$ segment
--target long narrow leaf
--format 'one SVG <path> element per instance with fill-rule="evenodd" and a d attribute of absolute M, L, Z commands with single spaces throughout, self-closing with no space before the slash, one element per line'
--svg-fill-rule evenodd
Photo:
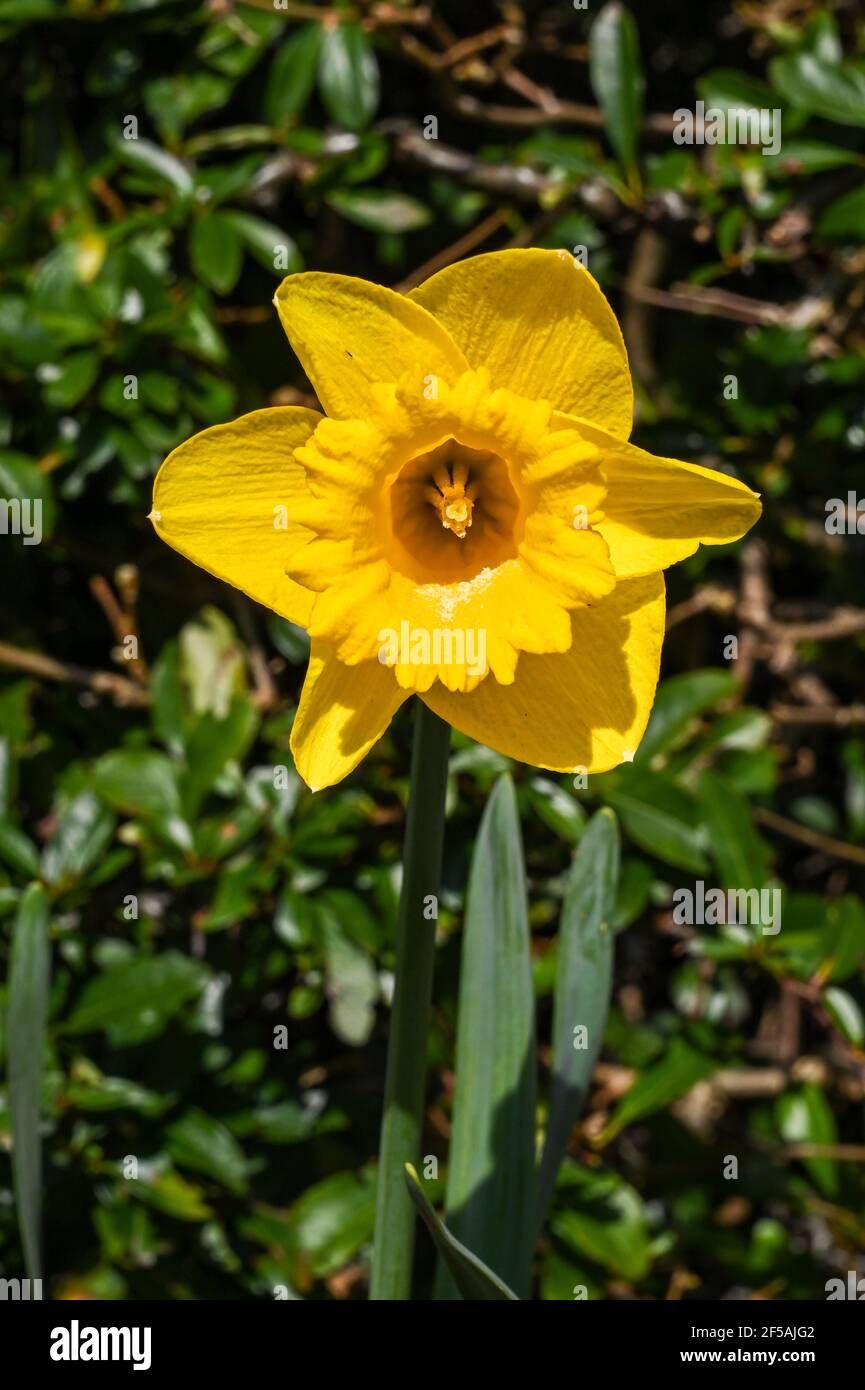
<path fill-rule="evenodd" d="M 612 976 L 614 940 L 610 923 L 615 905 L 619 872 L 619 837 L 615 814 L 607 807 L 596 814 L 583 835 L 572 865 L 561 918 L 553 1024 L 553 1075 L 548 1125 L 540 1171 L 538 1205 L 539 1219 L 543 1221 L 555 1184 L 557 1172 L 567 1149 L 568 1138 L 582 1108 L 603 1038 Z"/>
<path fill-rule="evenodd" d="M 513 783 L 507 775 L 498 780 L 483 815 L 470 872 L 463 946 L 457 1035 L 456 1090 L 447 1189 L 447 1223 L 453 1233 L 523 1297 L 529 1292 L 534 1231 L 535 1185 L 534 1135 L 536 1091 L 534 1010 L 526 888 L 521 837 Z M 442 1296 L 454 1296 L 452 1281 L 441 1278 L 436 1291 Z"/>
<path fill-rule="evenodd" d="M 422 1190 L 415 1168 L 410 1164 L 406 1164 L 406 1182 L 410 1196 L 459 1292 L 464 1299 L 475 1301 L 519 1301 L 516 1294 L 467 1248 L 455 1239 L 438 1217 Z"/>
<path fill-rule="evenodd" d="M 593 89 L 603 112 L 605 127 L 611 143 L 625 166 L 629 169 L 635 164 L 645 85 L 636 24 L 630 10 L 615 0 L 602 9 L 590 32 L 590 78 Z"/>
<path fill-rule="evenodd" d="M 41 1140 L 39 1132 L 45 1032 L 48 1001 L 50 962 L 48 935 L 48 898 L 42 886 L 34 883 L 26 891 L 21 901 L 13 931 L 9 983 L 7 1043 L 13 1170 L 18 1219 L 28 1276 L 32 1279 L 41 1278 L 40 1239 L 41 1215 Z"/>

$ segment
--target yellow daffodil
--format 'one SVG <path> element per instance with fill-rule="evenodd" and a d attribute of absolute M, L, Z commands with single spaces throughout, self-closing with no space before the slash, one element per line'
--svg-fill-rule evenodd
<path fill-rule="evenodd" d="M 311 633 L 311 659 L 291 739 L 298 771 L 314 790 L 335 783 L 356 767 L 412 691 L 454 727 L 508 756 L 549 769 L 604 771 L 633 756 L 645 729 L 657 682 L 665 612 L 664 568 L 707 544 L 735 541 L 754 524 L 761 510 L 755 494 L 731 476 L 650 454 L 628 443 L 634 402 L 626 352 L 616 318 L 593 277 L 566 252 L 511 249 L 450 265 L 406 296 L 359 279 L 316 272 L 288 276 L 274 298 L 280 319 L 326 413 L 291 407 L 263 409 L 200 433 L 170 454 L 156 478 L 152 520 L 161 537 L 190 559 Z"/>

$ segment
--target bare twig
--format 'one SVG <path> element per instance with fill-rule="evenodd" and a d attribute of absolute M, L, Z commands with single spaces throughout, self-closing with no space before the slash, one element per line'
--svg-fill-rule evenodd
<path fill-rule="evenodd" d="M 783 1160 L 796 1160 L 814 1158 L 823 1158 L 853 1162 L 865 1162 L 865 1145 L 845 1144 L 825 1144 L 805 1142 L 788 1146 L 781 1151 L 779 1157 Z"/>
<path fill-rule="evenodd" d="M 797 706 L 777 703 L 771 706 L 770 712 L 776 723 L 792 725 L 829 725 L 841 728 L 846 728 L 865 724 L 865 705 L 839 706 L 835 705 Z"/>
<path fill-rule="evenodd" d="M 59 682 L 82 685 L 99 694 L 110 694 L 119 706 L 144 706 L 150 703 L 150 695 L 148 691 L 127 678 L 111 672 L 97 671 L 61 662 L 42 653 L 28 651 L 0 641 L 0 664 L 26 672 L 37 677 Z"/>
<path fill-rule="evenodd" d="M 719 585 L 704 585 L 693 596 L 670 609 L 667 615 L 666 626 L 667 631 L 693 616 L 706 611 L 710 611 L 719 614 L 728 614 L 734 612 L 736 600 L 733 590 Z"/>
<path fill-rule="evenodd" d="M 545 195 L 558 191 L 564 191 L 559 181 L 529 166 L 487 162 L 438 140 L 427 139 L 419 128 L 398 118 L 380 125 L 381 132 L 392 135 L 396 154 L 422 164 L 427 167 L 491 192 L 534 202 Z"/>
<path fill-rule="evenodd" d="M 583 104 L 557 101 L 543 108 L 529 106 L 523 107 L 486 104 L 466 93 L 454 92 L 451 99 L 452 106 L 463 117 L 494 125 L 531 126 L 547 124 L 551 122 L 580 125 L 601 130 L 604 125 L 604 116 L 601 109 Z M 644 129 L 655 134 L 670 135 L 674 128 L 674 116 L 663 114 L 649 114 L 644 119 Z"/>
<path fill-rule="evenodd" d="M 865 865 L 865 847 L 856 846 L 821 833 L 758 805 L 753 813 L 756 820 L 769 828 L 825 854 L 854 863 Z"/>
<path fill-rule="evenodd" d="M 400 292 L 404 293 L 446 266 L 460 259 L 485 241 L 506 224 L 506 216 L 500 211 L 496 211 L 484 219 L 460 238 L 417 268 L 395 288 Z"/>

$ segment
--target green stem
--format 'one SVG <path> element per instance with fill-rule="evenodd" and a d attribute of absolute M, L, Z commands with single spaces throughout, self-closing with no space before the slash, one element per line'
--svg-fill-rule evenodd
<path fill-rule="evenodd" d="M 425 900 L 439 891 L 450 728 L 418 699 L 403 861 L 403 880 L 398 923 L 395 988 L 391 1018 L 379 1163 L 371 1300 L 404 1300 L 410 1298 L 415 1222 L 415 1212 L 406 1187 L 405 1164 L 418 1162 L 424 1101 L 427 1037 L 431 1000 L 436 923 L 435 914 L 424 912 Z"/>

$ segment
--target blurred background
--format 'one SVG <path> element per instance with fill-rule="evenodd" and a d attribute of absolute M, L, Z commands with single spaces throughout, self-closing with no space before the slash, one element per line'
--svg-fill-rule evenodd
<path fill-rule="evenodd" d="M 61 1298 L 366 1297 L 411 726 L 408 706 L 351 779 L 313 797 L 294 773 L 287 741 L 308 655 L 305 635 L 194 568 L 156 539 L 147 521 L 153 473 L 169 449 L 199 429 L 267 404 L 314 403 L 269 301 L 282 275 L 304 267 L 343 271 L 404 289 L 464 255 L 511 246 L 577 247 L 623 322 L 637 391 L 636 441 L 652 451 L 731 471 L 764 494 L 764 519 L 743 544 L 702 551 L 669 574 L 669 628 L 657 708 L 635 763 L 575 788 L 572 780 L 513 764 L 529 876 L 543 1121 L 558 920 L 566 871 L 592 809 L 612 806 L 624 836 L 614 983 L 606 1039 L 536 1260 L 536 1297 L 649 1298 L 825 1298 L 825 1281 L 856 1267 L 865 1243 L 865 909 L 865 594 L 865 354 L 865 22 L 856 0 L 643 1 L 637 6 L 560 3 L 308 3 L 219 0 L 0 0 L 0 125 L 0 490 L 6 501 L 41 502 L 41 536 L 0 534 L 0 954 L 28 881 L 42 879 L 51 897 L 52 982 L 43 1126 L 46 1294 Z M 460 937 L 467 866 L 481 811 L 504 758 L 454 736 L 423 1150 L 445 1169 L 450 1125 Z M 696 884 L 738 887 L 783 885 L 782 931 L 754 937 L 674 920 L 672 892 Z M 745 107 L 781 112 L 782 146 L 676 143 L 676 112 Z M 0 1095 L 0 1275 L 24 1275 L 12 1195 L 8 1112 Z M 416 1296 L 431 1296 L 433 1248 L 419 1231 Z"/>

